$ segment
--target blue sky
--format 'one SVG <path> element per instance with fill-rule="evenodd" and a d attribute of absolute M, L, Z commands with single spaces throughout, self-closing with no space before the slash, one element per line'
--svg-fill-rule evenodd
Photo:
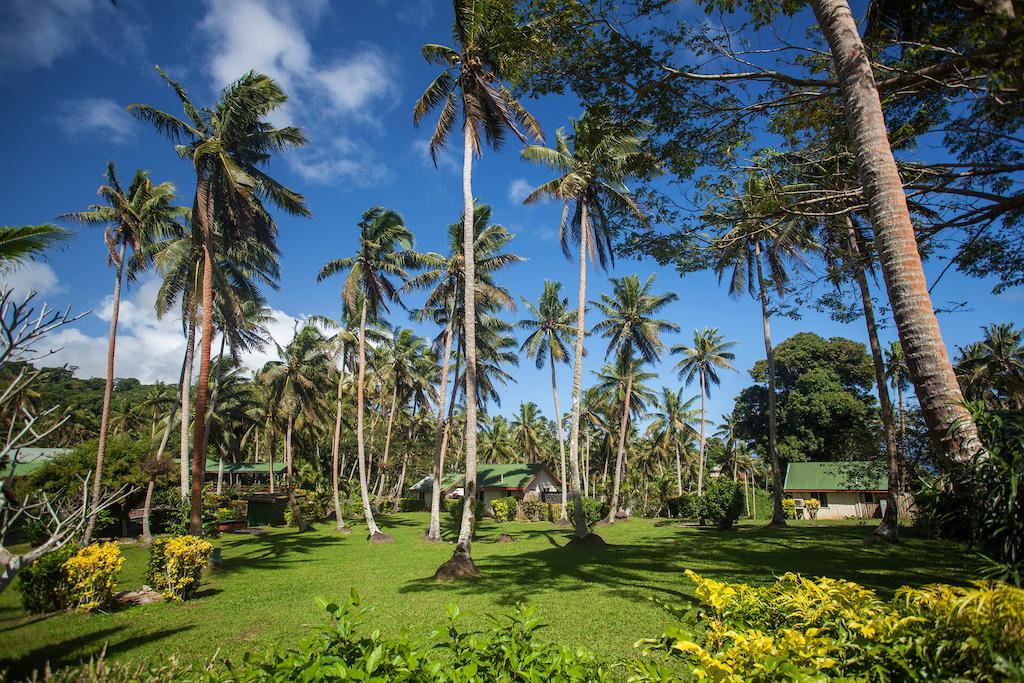
<path fill-rule="evenodd" d="M 374 204 L 397 209 L 415 232 L 420 250 L 443 250 L 447 225 L 457 219 L 461 208 L 460 156 L 457 148 L 434 168 L 425 152 L 430 126 L 417 131 L 411 124 L 411 105 L 436 71 L 421 60 L 418 47 L 425 42 L 449 42 L 450 4 L 437 0 L 367 0 L 360 2 L 218 0 L 159 3 L 125 0 L 115 9 L 105 0 L 7 0 L 0 9 L 0 84 L 6 99 L 0 118 L 5 160 L 0 169 L 4 225 L 50 222 L 60 213 L 84 208 L 93 201 L 107 160 L 113 160 L 126 181 L 136 167 L 150 170 L 155 181 L 173 180 L 187 204 L 194 188 L 189 165 L 177 159 L 169 142 L 127 115 L 123 107 L 138 101 L 178 111 L 173 95 L 152 70 L 157 62 L 186 84 L 196 101 L 210 102 L 219 88 L 252 67 L 279 79 L 292 99 L 276 121 L 300 124 L 312 142 L 309 148 L 274 161 L 272 173 L 307 196 L 313 219 L 280 218 L 281 289 L 267 294 L 278 320 L 271 329 L 278 343 L 287 343 L 295 321 L 312 314 L 336 314 L 338 282 L 315 284 L 315 274 L 324 261 L 353 253 L 359 214 Z M 494 219 L 517 234 L 512 248 L 528 260 L 508 271 L 503 282 L 516 294 L 536 299 L 546 278 L 564 281 L 566 296 L 575 301 L 576 266 L 563 258 L 557 242 L 558 206 L 521 206 L 524 191 L 549 177 L 545 170 L 522 162 L 513 143 L 499 154 L 488 153 L 475 167 L 474 188 L 478 198 L 494 206 Z M 78 366 L 81 377 L 102 375 L 112 279 L 99 229 L 84 228 L 64 249 L 7 277 L 20 289 L 37 288 L 49 303 L 94 313 L 58 337 L 63 349 L 53 361 Z M 737 373 L 725 373 L 708 406 L 712 418 L 730 410 L 735 393 L 751 383 L 747 371 L 764 353 L 756 302 L 730 299 L 709 272 L 681 277 L 649 261 L 619 260 L 613 276 L 657 274 L 657 289 L 675 291 L 680 298 L 664 314 L 683 329 L 666 340 L 671 344 L 688 341 L 695 327 L 715 326 L 737 343 Z M 156 283 L 146 275 L 126 291 L 118 349 L 117 375 L 177 381 L 183 342 L 176 320 L 157 321 L 151 307 Z M 992 281 L 965 278 L 950 271 L 933 291 L 935 305 L 966 301 L 969 310 L 939 316 L 949 351 L 978 338 L 980 325 L 993 321 L 1024 322 L 1024 294 L 1019 289 L 992 296 Z M 523 400 L 534 400 L 550 415 L 549 373 L 524 359 L 497 412 L 512 413 Z M 777 342 L 803 329 L 864 341 L 863 323 L 839 324 L 809 309 L 800 320 L 772 319 Z M 580 110 L 571 96 L 525 102 L 550 136 Z M 601 365 L 605 345 L 590 339 L 587 373 Z M 593 300 L 609 288 L 605 275 L 592 273 L 588 295 Z M 658 385 L 678 386 L 671 359 L 661 364 Z M 568 405 L 569 367 L 559 368 L 563 407 Z M 254 368 L 269 358 L 270 350 L 245 361 Z M 945 265 L 937 260 L 925 266 L 930 279 Z M 887 320 L 883 335 L 894 340 L 895 331 Z M 394 323 L 410 324 L 396 312 Z"/>

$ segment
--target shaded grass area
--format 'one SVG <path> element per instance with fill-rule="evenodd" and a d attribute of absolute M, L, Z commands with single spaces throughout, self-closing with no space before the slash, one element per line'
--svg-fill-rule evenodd
<path fill-rule="evenodd" d="M 323 620 L 315 599 L 341 597 L 356 589 L 374 609 L 366 626 L 394 634 L 402 629 L 424 636 L 445 625 L 445 604 L 454 601 L 466 615 L 462 628 L 487 627 L 487 616 L 505 611 L 519 601 L 536 605 L 548 639 L 589 648 L 608 662 L 631 656 L 636 639 L 659 635 L 673 620 L 651 600 L 691 602 L 692 587 L 682 573 L 686 567 L 717 579 L 762 584 L 788 571 L 850 579 L 888 595 L 900 586 L 937 582 L 964 583 L 977 575 L 976 564 L 960 546 L 922 539 L 907 530 L 899 547 L 863 544 L 872 526 L 832 522 L 799 522 L 779 531 L 748 523 L 729 533 L 681 526 L 672 520 L 633 520 L 598 529 L 610 545 L 599 549 L 565 549 L 570 532 L 549 523 L 495 524 L 486 520 L 480 524 L 473 553 L 482 578 L 455 584 L 437 584 L 430 579 L 437 566 L 451 555 L 451 544 L 430 545 L 419 539 L 429 520 L 425 513 L 406 513 L 381 519 L 381 527 L 396 538 L 393 545 L 368 545 L 362 526 L 350 536 L 337 535 L 325 524 L 306 534 L 279 528 L 258 536 L 228 534 L 213 541 L 223 552 L 224 569 L 208 575 L 197 599 L 183 604 L 156 603 L 103 614 L 27 615 L 21 610 L 17 584 L 0 596 L 0 669 L 21 677 L 49 662 L 54 666 L 73 664 L 105 650 L 110 658 L 155 661 L 173 655 L 184 661 L 205 662 L 216 656 L 236 658 L 245 650 L 263 650 L 295 644 Z M 143 584 L 148 548 L 130 544 L 123 547 L 127 561 L 120 581 L 123 590 Z M 516 543 L 494 543 L 497 534 L 513 533 Z"/>

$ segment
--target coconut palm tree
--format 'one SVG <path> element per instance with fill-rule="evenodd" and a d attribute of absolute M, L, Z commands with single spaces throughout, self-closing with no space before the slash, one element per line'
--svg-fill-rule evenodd
<path fill-rule="evenodd" d="M 319 390 L 329 375 L 330 363 L 327 340 L 317 328 L 307 324 L 299 330 L 292 341 L 283 348 L 277 345 L 280 360 L 268 362 L 264 368 L 261 378 L 271 389 L 271 394 L 281 409 L 281 413 L 285 420 L 285 441 L 286 485 L 289 503 L 295 525 L 303 532 L 310 528 L 302 516 L 296 503 L 294 492 L 292 440 L 296 421 L 300 416 L 311 416 L 320 417 L 324 411 L 324 403 Z"/>
<path fill-rule="evenodd" d="M 304 145 L 305 139 L 300 130 L 294 126 L 276 127 L 265 119 L 288 99 L 275 80 L 252 70 L 222 90 L 216 103 L 210 108 L 195 106 L 185 89 L 157 67 L 158 74 L 173 88 L 183 107 L 187 121 L 148 105 L 132 104 L 128 110 L 137 118 L 150 123 L 177 143 L 176 149 L 180 157 L 191 161 L 196 173 L 196 188 L 192 212 L 203 256 L 201 296 L 202 328 L 196 410 L 198 416 L 206 415 L 213 328 L 214 293 L 213 280 L 217 254 L 234 244 L 251 240 L 276 253 L 277 225 L 264 204 L 269 203 L 293 215 L 308 216 L 309 212 L 301 195 L 278 182 L 261 168 L 269 162 L 272 153 Z M 195 419 L 194 424 L 190 529 L 193 534 L 201 531 L 202 476 L 205 463 L 205 419 Z"/>
<path fill-rule="evenodd" d="M 697 418 L 696 411 L 693 405 L 697 397 L 685 399 L 681 388 L 674 392 L 668 388 L 663 388 L 660 400 L 651 416 L 652 419 L 647 428 L 646 436 L 651 439 L 666 457 L 674 456 L 676 467 L 677 496 L 684 495 L 682 454 L 689 436 L 698 436 L 692 424 Z"/>
<path fill-rule="evenodd" d="M 448 256 L 427 255 L 426 269 L 409 280 L 404 289 L 428 289 L 427 299 L 416 317 L 431 319 L 443 328 L 442 335 L 433 343 L 442 355 L 440 380 L 437 395 L 438 412 L 436 425 L 430 523 L 425 538 L 434 542 L 440 541 L 440 479 L 443 472 L 450 429 L 449 424 L 457 400 L 464 339 L 464 299 L 462 295 L 465 275 L 463 253 L 464 219 L 448 227 Z M 488 310 L 498 306 L 514 309 L 514 299 L 506 289 L 496 284 L 494 275 L 500 270 L 524 259 L 505 250 L 513 236 L 503 226 L 490 223 L 491 206 L 476 203 L 473 216 L 477 309 Z M 455 387 L 448 399 L 448 379 L 452 370 L 453 347 L 455 343 Z M 448 401 L 448 411 L 443 410 Z"/>
<path fill-rule="evenodd" d="M 332 260 L 322 267 L 317 277 L 318 281 L 347 271 L 341 292 L 343 303 L 352 315 L 358 310 L 359 322 L 357 343 L 358 373 L 356 389 L 357 452 L 362 502 L 370 541 L 377 543 L 391 542 L 391 538 L 381 532 L 373 517 L 368 490 L 364 425 L 366 373 L 366 331 L 368 318 L 378 319 L 381 309 L 388 311 L 388 301 L 400 303 L 400 288 L 409 277 L 409 269 L 419 267 L 425 259 L 413 250 L 413 235 L 397 212 L 381 207 L 375 207 L 365 211 L 359 224 L 360 240 L 356 256 Z"/>
<path fill-rule="evenodd" d="M 0 268 L 9 268 L 33 259 L 40 255 L 52 246 L 70 237 L 70 232 L 56 225 L 45 225 L 13 226 L 0 226 Z"/>
<path fill-rule="evenodd" d="M 481 459 L 488 462 L 499 463 L 511 462 L 516 459 L 516 453 L 515 438 L 508 420 L 503 415 L 496 415 L 492 418 L 485 413 L 481 415 L 483 423 L 480 430 L 480 437 L 479 452 Z"/>
<path fill-rule="evenodd" d="M 561 283 L 545 280 L 543 293 L 536 307 L 523 297 L 524 303 L 532 317 L 527 319 L 520 320 L 517 327 L 531 331 L 520 347 L 520 352 L 526 351 L 527 357 L 534 357 L 537 369 L 542 369 L 546 360 L 550 362 L 552 390 L 556 432 L 559 446 L 560 462 L 560 474 L 562 481 L 562 510 L 559 522 L 567 522 L 566 465 L 565 442 L 562 430 L 561 413 L 559 406 L 556 376 L 556 363 L 568 363 L 569 353 L 564 339 L 572 332 L 573 314 L 568 307 L 568 299 L 561 296 Z"/>
<path fill-rule="evenodd" d="M 1024 329 L 1018 329 L 1009 323 L 993 324 L 983 327 L 984 336 L 982 340 L 971 344 L 961 349 L 955 366 L 965 393 L 969 399 L 982 401 L 991 408 L 998 410 L 1024 410 Z"/>
<path fill-rule="evenodd" d="M 692 347 L 682 344 L 673 346 L 670 351 L 674 354 L 683 354 L 683 358 L 675 367 L 688 387 L 696 377 L 699 381 L 701 406 L 697 490 L 698 495 L 702 495 L 705 464 L 705 428 L 706 420 L 705 399 L 710 396 L 710 388 L 712 384 L 716 386 L 720 384 L 718 369 L 736 371 L 732 363 L 736 355 L 728 350 L 736 345 L 736 342 L 726 341 L 716 328 L 705 328 L 701 331 L 694 330 Z"/>
<path fill-rule="evenodd" d="M 95 471 L 93 476 L 92 509 L 98 509 L 102 492 L 102 474 L 110 420 L 110 406 L 113 388 L 116 339 L 122 283 L 126 275 L 130 283 L 150 263 L 144 256 L 144 248 L 150 243 L 161 238 L 173 228 L 181 216 L 181 209 L 173 205 L 176 187 L 171 183 L 154 184 L 146 171 L 137 170 L 128 188 L 124 188 L 119 181 L 113 162 L 109 162 L 106 171 L 106 183 L 100 186 L 98 193 L 105 203 L 91 206 L 87 210 L 65 214 L 62 218 L 88 224 L 105 226 L 104 236 L 109 264 L 115 269 L 115 276 L 108 339 L 106 380 L 104 390 Z M 94 531 L 96 516 L 95 511 L 89 518 L 83 536 L 84 543 L 89 544 Z M 129 248 L 132 253 L 127 261 Z"/>
<path fill-rule="evenodd" d="M 539 407 L 534 402 L 522 402 L 511 423 L 514 437 L 518 443 L 518 447 L 522 449 L 522 456 L 527 463 L 536 463 L 540 460 L 539 444 L 542 438 L 543 426 L 541 422 L 541 415 Z"/>
<path fill-rule="evenodd" d="M 768 369 L 768 406 L 769 420 L 768 449 L 772 468 L 773 484 L 773 516 L 770 526 L 777 527 L 785 526 L 785 516 L 782 507 L 782 476 L 777 447 L 776 372 L 769 320 L 770 315 L 769 288 L 774 289 L 780 297 L 784 294 L 789 278 L 787 268 L 788 264 L 807 265 L 804 253 L 816 248 L 808 223 L 799 219 L 784 219 L 765 225 L 760 222 L 759 216 L 769 215 L 762 205 L 765 200 L 764 184 L 761 179 L 751 176 L 746 179 L 740 204 L 729 229 L 712 244 L 718 254 L 714 269 L 720 281 L 726 272 L 730 273 L 728 290 L 731 296 L 738 297 L 745 291 L 760 302 L 764 342 Z M 764 267 L 767 263 L 769 278 L 765 276 Z"/>
<path fill-rule="evenodd" d="M 665 345 L 659 336 L 664 333 L 678 330 L 678 325 L 653 317 L 663 308 L 679 297 L 674 293 L 655 294 L 650 291 L 655 278 L 652 274 L 642 285 L 637 275 L 620 278 L 612 278 L 613 291 L 611 295 L 604 294 L 596 305 L 605 318 L 594 326 L 594 330 L 609 340 L 606 356 L 616 353 L 628 367 L 626 380 L 610 511 L 607 522 L 613 525 L 617 511 L 623 463 L 626 445 L 626 432 L 629 419 L 634 379 L 633 360 L 651 363 L 657 361 Z M 634 359 L 634 352 L 639 352 L 639 358 Z"/>
<path fill-rule="evenodd" d="M 465 279 L 464 297 L 467 370 L 465 391 L 467 424 L 476 425 L 476 377 L 477 367 L 475 294 L 476 288 L 473 230 L 472 158 L 483 151 L 482 132 L 489 146 L 498 149 L 508 129 L 524 142 L 530 137 L 540 141 L 543 137 L 540 125 L 501 82 L 501 69 L 508 38 L 514 28 L 506 23 L 508 15 L 498 11 L 489 3 L 472 0 L 453 0 L 454 14 L 453 34 L 457 48 L 434 44 L 423 45 L 422 55 L 429 63 L 441 65 L 444 69 L 430 84 L 413 108 L 413 122 L 417 125 L 427 113 L 440 107 L 440 114 L 430 142 L 430 153 L 436 164 L 437 153 L 447 140 L 458 117 L 460 103 L 463 122 L 464 275 Z M 459 537 L 453 557 L 438 570 L 438 578 L 458 578 L 477 574 L 471 558 L 471 546 L 475 517 L 476 495 L 476 429 L 469 429 L 465 439 L 466 461 L 466 501 Z"/>
<path fill-rule="evenodd" d="M 604 107 L 588 110 L 579 120 L 571 119 L 572 133 L 558 129 L 554 148 L 531 144 L 522 152 L 525 159 L 553 168 L 560 176 L 541 185 L 525 198 L 527 205 L 546 198 L 561 202 L 563 206 L 560 233 L 563 252 L 570 259 L 570 244 L 578 245 L 579 279 L 574 350 L 569 449 L 569 460 L 574 503 L 575 539 L 590 537 L 580 500 L 579 453 L 581 383 L 584 350 L 587 268 L 588 259 L 604 268 L 613 260 L 611 241 L 611 216 L 617 211 L 626 211 L 642 221 L 647 220 L 625 183 L 630 178 L 653 171 L 653 166 L 642 151 L 642 125 L 636 122 L 615 122 Z"/>

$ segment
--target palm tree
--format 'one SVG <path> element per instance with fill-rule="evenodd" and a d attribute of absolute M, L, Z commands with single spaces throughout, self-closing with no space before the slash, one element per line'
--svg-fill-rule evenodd
<path fill-rule="evenodd" d="M 777 447 L 776 372 L 769 320 L 769 285 L 773 286 L 779 296 L 783 296 L 788 280 L 787 263 L 806 265 L 803 253 L 816 247 L 805 221 L 794 219 L 781 220 L 768 225 L 761 225 L 758 216 L 767 215 L 759 204 L 763 201 L 763 181 L 752 176 L 747 179 L 737 215 L 731 228 L 712 245 L 719 253 L 714 268 L 720 282 L 726 271 L 731 271 L 729 282 L 729 294 L 737 298 L 745 291 L 760 301 L 764 342 L 768 369 L 769 450 L 773 479 L 773 516 L 770 526 L 777 527 L 785 526 L 785 516 L 782 507 L 782 476 Z M 770 278 L 766 280 L 763 261 L 767 262 Z"/>
<path fill-rule="evenodd" d="M 490 146 L 496 149 L 501 145 L 507 128 L 525 143 L 528 135 L 540 141 L 543 137 L 539 124 L 501 82 L 501 65 L 505 58 L 506 41 L 513 26 L 495 24 L 508 15 L 495 11 L 490 4 L 473 0 L 453 0 L 455 18 L 452 32 L 459 49 L 435 44 L 424 45 L 421 51 L 426 61 L 446 67 L 431 83 L 413 107 L 413 121 L 417 126 L 426 113 L 440 107 L 440 115 L 430 142 L 430 152 L 436 164 L 436 152 L 444 145 L 457 119 L 460 99 L 463 121 L 463 171 L 464 231 L 463 247 L 465 280 L 464 292 L 466 355 L 467 365 L 465 389 L 467 424 L 476 425 L 476 376 L 477 368 L 475 292 L 476 288 L 473 229 L 472 157 L 483 153 L 482 133 Z M 471 556 L 471 545 L 475 519 L 476 493 L 476 433 L 473 427 L 466 433 L 466 497 L 459 537 L 453 557 L 438 569 L 437 577 L 448 579 L 477 575 Z"/>
<path fill-rule="evenodd" d="M 981 400 L 993 410 L 1024 410 L 1024 330 L 1015 328 L 1010 322 L 983 326 L 984 336 L 982 340 L 971 344 L 961 350 L 956 366 L 964 392 L 970 400 Z"/>
<path fill-rule="evenodd" d="M 572 133 L 568 136 L 564 129 L 558 129 L 554 148 L 531 144 L 523 152 L 524 158 L 550 167 L 561 175 L 537 187 L 523 202 L 532 203 L 547 198 L 562 202 L 561 244 L 566 257 L 570 257 L 570 243 L 578 245 L 579 280 L 574 351 L 569 456 L 574 505 L 575 539 L 584 539 L 591 535 L 587 527 L 580 498 L 579 454 L 581 382 L 584 350 L 587 267 L 588 258 L 605 268 L 613 258 L 610 235 L 612 231 L 611 214 L 622 209 L 642 221 L 647 220 L 625 184 L 627 179 L 652 169 L 641 149 L 643 125 L 635 122 L 619 123 L 611 120 L 606 108 L 589 109 L 579 120 L 571 119 Z"/>
<path fill-rule="evenodd" d="M 899 341 L 893 341 L 885 352 L 885 376 L 889 383 L 897 392 L 898 419 L 899 425 L 899 450 L 902 474 L 900 478 L 901 486 L 906 483 L 907 453 L 907 436 L 904 403 L 904 393 L 911 385 L 906 359 Z"/>
<path fill-rule="evenodd" d="M 423 261 L 422 256 L 413 250 L 413 235 L 397 212 L 381 207 L 375 207 L 365 211 L 359 224 L 360 240 L 356 256 L 337 259 L 326 263 L 319 272 L 317 279 L 321 281 L 336 274 L 347 271 L 341 292 L 342 301 L 351 315 L 359 311 L 358 352 L 358 373 L 356 389 L 357 452 L 362 502 L 370 541 L 377 543 L 391 542 L 392 538 L 381 532 L 374 519 L 368 491 L 364 426 L 366 371 L 366 333 L 368 317 L 378 319 L 381 309 L 388 311 L 387 301 L 400 302 L 400 287 L 409 277 L 408 269 L 420 266 Z"/>
<path fill-rule="evenodd" d="M 633 424 L 647 416 L 650 407 L 656 403 L 657 396 L 645 383 L 656 377 L 656 373 L 643 370 L 644 360 L 640 358 L 628 359 L 620 353 L 614 357 L 613 362 L 607 363 L 597 372 L 597 384 L 595 388 L 602 396 L 601 400 L 603 415 L 594 424 L 602 429 L 604 436 L 603 448 L 605 461 L 605 472 L 602 477 L 607 480 L 607 471 L 618 451 L 619 438 L 614 427 L 617 423 L 620 431 L 624 429 L 629 436 L 634 434 Z M 633 449 L 632 439 L 627 438 L 626 445 L 618 471 L 622 473 L 624 482 L 630 453 Z M 626 412 L 626 401 L 627 387 L 629 391 L 629 406 Z M 614 485 L 615 475 L 613 471 L 612 477 Z"/>
<path fill-rule="evenodd" d="M 696 377 L 699 381 L 701 406 L 697 490 L 698 495 L 702 495 L 705 464 L 705 426 L 706 420 L 705 399 L 710 396 L 710 388 L 712 384 L 716 386 L 720 385 L 719 369 L 736 371 L 731 362 L 736 355 L 728 350 L 736 345 L 736 342 L 726 341 L 716 328 L 704 328 L 703 332 L 694 329 L 693 346 L 675 345 L 670 349 L 673 354 L 683 354 L 683 359 L 675 366 L 688 387 Z"/>
<path fill-rule="evenodd" d="M 519 410 L 512 421 L 513 434 L 522 450 L 523 457 L 528 464 L 538 462 L 540 456 L 539 443 L 542 437 L 541 413 L 539 408 L 534 402 L 525 402 L 520 404 Z"/>
<path fill-rule="evenodd" d="M 515 457 L 514 437 L 508 420 L 503 415 L 495 415 L 492 419 L 484 413 L 481 417 L 479 452 L 480 457 L 485 461 L 496 463 L 511 462 Z"/>
<path fill-rule="evenodd" d="M 556 376 L 556 364 L 568 362 L 569 354 L 563 338 L 572 332 L 573 314 L 568 307 L 568 299 L 561 296 L 561 283 L 545 280 L 543 293 L 536 307 L 523 297 L 523 301 L 532 317 L 519 321 L 518 328 L 532 330 L 520 348 L 520 352 L 525 351 L 528 357 L 534 358 L 538 369 L 542 369 L 546 359 L 550 361 L 552 390 L 556 431 L 558 440 L 560 457 L 560 473 L 562 481 L 562 510 L 559 523 L 568 522 L 566 487 L 567 482 L 565 444 L 562 428 L 561 413 L 559 406 Z"/>
<path fill-rule="evenodd" d="M 324 411 L 320 388 L 328 375 L 330 366 L 327 341 L 316 327 L 309 325 L 302 328 L 285 348 L 277 347 L 280 360 L 267 363 L 262 374 L 262 381 L 270 386 L 273 398 L 281 408 L 281 413 L 285 420 L 285 453 L 287 492 L 294 522 L 301 532 L 310 528 L 307 522 L 303 519 L 295 500 L 294 491 L 292 442 L 296 419 L 301 416 L 318 416 Z"/>
<path fill-rule="evenodd" d="M 172 183 L 154 184 L 146 171 L 137 170 L 129 187 L 125 189 L 118 180 L 114 163 L 109 161 L 106 171 L 106 182 L 97 191 L 106 204 L 89 206 L 88 210 L 66 214 L 62 218 L 88 224 L 105 226 L 104 239 L 107 249 L 108 261 L 115 269 L 111 316 L 108 335 L 107 366 L 92 494 L 92 509 L 98 509 L 102 492 L 102 474 L 110 420 L 110 406 L 113 388 L 116 339 L 122 282 L 126 274 L 130 282 L 150 263 L 143 255 L 145 247 L 171 230 L 181 214 L 180 208 L 174 206 L 175 188 Z M 95 511 L 90 516 L 83 535 L 83 542 L 89 544 L 94 531 L 96 516 Z M 132 249 L 132 258 L 126 262 L 128 248 Z"/>
<path fill-rule="evenodd" d="M 277 128 L 265 120 L 268 115 L 286 102 L 287 97 L 275 81 L 268 76 L 251 71 L 222 90 L 213 108 L 198 107 L 191 101 L 186 90 L 157 67 L 157 71 L 174 90 L 183 107 L 187 121 L 148 105 L 132 104 L 128 110 L 138 118 L 151 123 L 175 142 L 186 142 L 175 146 L 179 156 L 191 160 L 196 173 L 196 188 L 192 211 L 203 256 L 201 303 L 203 314 L 196 410 L 196 416 L 206 415 L 213 325 L 213 276 L 217 253 L 236 243 L 253 241 L 276 253 L 276 224 L 264 204 L 268 202 L 293 215 L 308 216 L 309 212 L 301 195 L 282 185 L 260 168 L 270 160 L 272 153 L 306 144 L 300 129 L 292 126 Z M 197 534 L 201 531 L 202 480 L 205 463 L 205 419 L 195 419 L 194 424 L 194 443 L 192 465 L 190 531 Z"/>
<path fill-rule="evenodd" d="M 443 326 L 443 333 L 434 343 L 436 349 L 443 349 L 440 379 L 437 395 L 438 414 L 435 430 L 435 444 L 430 522 L 425 538 L 433 542 L 440 542 L 440 484 L 450 430 L 449 423 L 456 404 L 464 344 L 464 308 L 462 304 L 465 278 L 463 247 L 465 222 L 464 218 L 457 223 L 450 224 L 448 230 L 449 249 L 446 257 L 428 255 L 427 269 L 408 281 L 404 289 L 429 289 L 425 303 L 416 316 L 430 319 Z M 474 255 L 478 309 L 487 310 L 497 306 L 514 308 L 514 300 L 506 289 L 497 285 L 494 278 L 496 271 L 523 260 L 520 256 L 504 250 L 513 237 L 503 226 L 490 223 L 491 207 L 485 204 L 476 204 L 473 213 Z M 448 399 L 448 379 L 451 372 L 453 348 L 456 341 L 455 368 L 456 386 Z M 447 400 L 449 404 L 447 414 L 443 408 Z"/>
<path fill-rule="evenodd" d="M 696 418 L 695 411 L 692 404 L 696 401 L 696 396 L 684 400 L 682 388 L 674 392 L 667 388 L 663 388 L 661 397 L 647 430 L 647 436 L 652 439 L 665 456 L 674 455 L 676 466 L 677 495 L 683 495 L 682 448 L 688 436 L 697 434 L 692 425 Z M 703 421 L 703 412 L 700 417 Z"/>
<path fill-rule="evenodd" d="M 654 294 L 650 291 L 654 280 L 653 274 L 642 284 L 636 275 L 620 278 L 612 278 L 613 291 L 611 295 L 604 294 L 596 305 L 606 317 L 593 328 L 609 341 L 605 357 L 615 352 L 628 367 L 620 426 L 618 448 L 608 523 L 613 525 L 618 508 L 627 426 L 629 419 L 634 378 L 633 360 L 652 363 L 657 360 L 665 346 L 659 337 L 662 333 L 678 330 L 678 325 L 652 317 L 678 297 L 675 293 Z M 634 359 L 634 351 L 639 352 L 640 358 Z"/>
<path fill-rule="evenodd" d="M 70 237 L 70 232 L 54 225 L 32 225 L 28 226 L 0 226 L 0 269 L 18 265 L 28 260 L 32 260 L 54 245 Z"/>

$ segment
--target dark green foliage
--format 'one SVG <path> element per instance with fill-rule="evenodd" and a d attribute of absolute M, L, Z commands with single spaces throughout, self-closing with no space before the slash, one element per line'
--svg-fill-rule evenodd
<path fill-rule="evenodd" d="M 75 491 L 81 487 L 80 477 L 86 477 L 96 466 L 97 440 L 89 440 L 75 447 L 68 453 L 56 457 L 29 477 L 31 485 L 46 492 Z M 144 488 L 149 480 L 138 466 L 150 452 L 149 445 L 124 435 L 113 435 L 108 439 L 103 471 L 103 485 L 113 491 L 125 485 Z"/>
<path fill-rule="evenodd" d="M 839 337 L 825 339 L 813 333 L 799 333 L 776 346 L 778 437 L 778 452 L 783 461 L 816 461 L 873 459 L 877 456 L 880 441 L 876 402 L 871 392 L 874 384 L 872 364 L 863 344 Z M 767 448 L 767 367 L 765 361 L 757 361 L 750 374 L 758 384 L 742 390 L 736 400 L 734 415 L 737 420 L 737 435 L 762 448 Z"/>
<path fill-rule="evenodd" d="M 163 537 L 153 539 L 150 548 L 150 556 L 147 564 L 146 579 L 147 584 L 154 587 L 161 588 L 166 570 L 166 564 L 167 560 L 164 552 L 167 538 Z"/>
<path fill-rule="evenodd" d="M 697 516 L 703 523 L 716 524 L 720 530 L 727 530 L 731 529 L 742 513 L 744 508 L 742 484 L 728 480 L 720 479 L 713 481 L 707 485 L 703 493 L 698 499 L 696 505 Z"/>
<path fill-rule="evenodd" d="M 447 508 L 447 511 L 450 515 L 453 521 L 457 524 L 461 522 L 464 504 L 464 498 L 459 498 L 459 499 L 452 501 Z M 482 520 L 484 507 L 482 504 L 478 503 L 475 507 L 475 515 L 478 522 L 481 518 Z"/>
<path fill-rule="evenodd" d="M 697 517 L 698 498 L 694 495 L 683 494 L 685 495 L 667 498 L 665 502 L 669 516 L 675 518 L 689 519 Z"/>
<path fill-rule="evenodd" d="M 67 607 L 67 578 L 62 564 L 75 553 L 75 545 L 70 543 L 55 551 L 44 555 L 19 573 L 21 596 L 23 606 L 29 613 L 43 613 L 60 611 Z"/>
<path fill-rule="evenodd" d="M 401 498 L 398 502 L 398 512 L 416 512 L 423 511 L 425 507 L 424 501 L 412 498 Z"/>
<path fill-rule="evenodd" d="M 599 521 L 607 516 L 608 512 L 608 506 L 606 502 L 596 498 L 581 496 L 581 500 L 584 514 L 588 528 L 592 528 Z M 567 501 L 567 515 L 570 520 L 574 519 L 574 501 L 571 499 Z"/>
<path fill-rule="evenodd" d="M 968 403 L 970 410 L 989 455 L 987 459 L 976 461 L 972 460 L 946 468 L 941 477 L 926 475 L 919 480 L 915 494 L 919 522 L 937 537 L 966 540 L 981 554 L 986 562 L 984 573 L 1020 586 L 1024 585 L 1024 491 L 1020 490 L 1024 482 L 1024 417 L 1018 412 L 993 412 L 976 403 Z"/>

